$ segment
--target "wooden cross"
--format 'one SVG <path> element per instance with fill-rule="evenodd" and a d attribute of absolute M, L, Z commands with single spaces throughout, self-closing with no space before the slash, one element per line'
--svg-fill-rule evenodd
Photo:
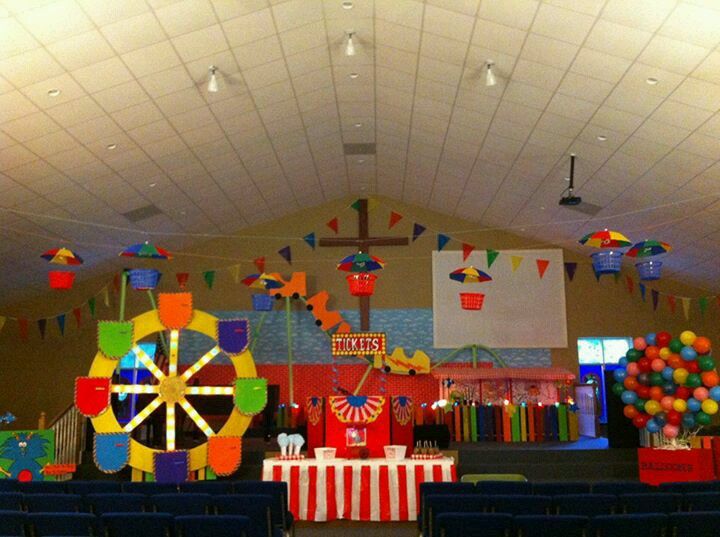
<path fill-rule="evenodd" d="M 324 247 L 351 247 L 368 254 L 371 246 L 407 246 L 409 242 L 407 237 L 372 237 L 369 235 L 368 214 L 368 199 L 358 199 L 358 235 L 355 237 L 337 237 L 321 238 L 319 241 L 319 246 Z M 359 305 L 361 330 L 366 331 L 370 330 L 370 297 L 362 295 L 359 299 Z"/>

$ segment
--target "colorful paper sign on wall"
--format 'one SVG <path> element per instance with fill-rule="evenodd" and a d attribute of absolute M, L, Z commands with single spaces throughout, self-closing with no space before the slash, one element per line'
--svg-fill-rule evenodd
<path fill-rule="evenodd" d="M 235 382 L 234 399 L 235 406 L 240 413 L 247 416 L 253 416 L 261 412 L 265 407 L 267 403 L 267 379 L 261 378 L 237 378 Z"/>
<path fill-rule="evenodd" d="M 208 438 L 208 464 L 215 474 L 219 476 L 227 476 L 232 474 L 239 468 L 242 458 L 242 438 L 238 436 L 223 437 L 221 436 L 212 436 Z"/>
<path fill-rule="evenodd" d="M 227 319 L 218 321 L 218 333 L 217 337 L 218 345 L 223 352 L 233 355 L 242 353 L 247 349 L 249 342 L 249 321 L 246 319 Z"/>
<path fill-rule="evenodd" d="M 54 462 L 55 444 L 54 430 L 27 430 L 25 431 L 0 431 L 0 479 L 16 479 L 21 482 L 34 481 L 40 481 L 47 479 L 41 471 L 45 466 Z"/>
<path fill-rule="evenodd" d="M 99 321 L 97 335 L 99 350 L 107 357 L 113 359 L 118 359 L 126 355 L 131 349 L 133 345 L 133 321 Z"/>
<path fill-rule="evenodd" d="M 130 450 L 130 437 L 129 433 L 119 432 L 117 433 L 96 433 L 94 436 L 94 444 L 93 455 L 95 463 L 100 470 L 105 473 L 114 473 L 123 469 L 127 464 L 129 460 Z"/>
<path fill-rule="evenodd" d="M 355 333 L 332 334 L 332 354 L 336 356 L 353 356 L 361 354 L 386 354 L 386 334 L 374 332 L 359 332 Z"/>

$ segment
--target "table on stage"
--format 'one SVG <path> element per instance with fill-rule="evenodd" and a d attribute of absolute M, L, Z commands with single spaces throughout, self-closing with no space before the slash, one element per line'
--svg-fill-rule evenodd
<path fill-rule="evenodd" d="M 287 481 L 289 490 L 289 509 L 298 520 L 327 521 L 342 519 L 369 521 L 416 521 L 419 508 L 419 484 L 426 481 L 457 481 L 454 458 L 446 457 L 434 460 L 388 460 L 383 458 L 365 459 L 337 459 L 324 461 L 315 459 L 291 460 L 265 459 L 263 466 L 263 481 Z"/>

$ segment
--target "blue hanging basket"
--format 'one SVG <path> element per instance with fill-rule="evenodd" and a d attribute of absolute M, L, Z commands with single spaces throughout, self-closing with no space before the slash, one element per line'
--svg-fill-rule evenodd
<path fill-rule="evenodd" d="M 253 294 L 252 299 L 253 311 L 271 311 L 273 308 L 275 300 L 271 295 L 265 294 Z"/>
<path fill-rule="evenodd" d="M 661 278 L 661 273 L 662 261 L 646 261 L 644 262 L 638 263 L 635 265 L 639 275 L 641 281 L 648 281 L 657 280 Z"/>
<path fill-rule="evenodd" d="M 621 262 L 623 254 L 622 252 L 611 250 L 601 251 L 591 254 L 593 267 L 596 274 L 611 274 L 619 272 L 621 268 Z"/>
<path fill-rule="evenodd" d="M 157 286 L 161 276 L 161 274 L 158 270 L 152 269 L 132 269 L 128 271 L 130 284 L 134 290 L 154 290 Z"/>

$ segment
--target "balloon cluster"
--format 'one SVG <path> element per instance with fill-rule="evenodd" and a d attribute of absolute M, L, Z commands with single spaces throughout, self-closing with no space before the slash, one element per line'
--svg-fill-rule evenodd
<path fill-rule="evenodd" d="M 613 392 L 625 402 L 624 414 L 639 429 L 645 429 L 650 433 L 662 432 L 669 439 L 677 438 L 681 427 L 688 429 L 711 424 L 711 415 L 718 414 L 720 397 L 720 380 L 711 351 L 711 343 L 709 339 L 684 330 L 677 339 L 667 332 L 652 333 L 633 339 L 633 346 L 619 362 L 621 368 L 615 370 Z"/>

